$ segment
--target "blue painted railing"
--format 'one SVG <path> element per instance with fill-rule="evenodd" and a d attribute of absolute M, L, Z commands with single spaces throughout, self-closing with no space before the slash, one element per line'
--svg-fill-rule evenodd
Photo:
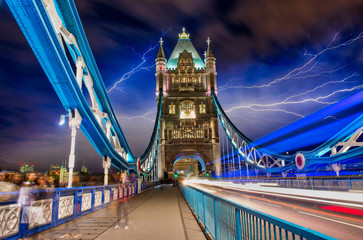
<path fill-rule="evenodd" d="M 27 237 L 43 231 L 57 226 L 71 220 L 79 218 L 89 213 L 107 206 L 114 201 L 119 199 L 128 198 L 156 185 L 156 182 L 151 183 L 143 182 L 139 187 L 137 183 L 122 185 L 116 185 L 68 188 L 59 188 L 31 191 L 30 193 L 34 199 L 28 208 L 29 212 L 29 219 L 28 224 L 22 224 L 21 221 L 25 207 L 21 208 L 17 203 L 19 192 L 0 193 L 0 195 L 8 197 L 8 202 L 0 204 L 0 239 L 17 239 L 23 237 Z"/>
<path fill-rule="evenodd" d="M 197 189 L 192 187 L 182 185 L 180 188 L 183 195 L 196 216 L 203 226 L 205 232 L 216 240 L 220 240 L 235 239 L 239 240 L 246 239 L 257 239 L 261 240 L 266 239 L 312 239 L 316 240 L 323 239 L 336 239 L 318 232 L 286 221 L 269 215 L 243 206 L 209 193 Z"/>

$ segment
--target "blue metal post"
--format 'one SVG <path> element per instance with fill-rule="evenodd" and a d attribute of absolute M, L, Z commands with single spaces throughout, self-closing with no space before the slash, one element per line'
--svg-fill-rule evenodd
<path fill-rule="evenodd" d="M 235 239 L 238 240 L 242 240 L 242 236 L 241 223 L 241 217 L 240 213 L 241 211 L 239 209 L 235 208 L 235 212 L 236 222 L 235 220 L 236 226 Z"/>
<path fill-rule="evenodd" d="M 220 239 L 218 237 L 218 221 L 217 210 L 217 206 L 215 205 L 217 205 L 216 201 L 217 201 L 214 197 L 214 214 L 215 220 L 214 218 L 215 222 L 215 237 L 214 239 L 216 240 Z"/>
<path fill-rule="evenodd" d="M 205 194 L 201 195 L 203 196 L 203 213 L 204 217 L 203 215 L 203 221 L 205 228 L 205 233 L 207 231 L 206 222 L 206 215 L 205 211 L 206 209 L 205 198 Z"/>

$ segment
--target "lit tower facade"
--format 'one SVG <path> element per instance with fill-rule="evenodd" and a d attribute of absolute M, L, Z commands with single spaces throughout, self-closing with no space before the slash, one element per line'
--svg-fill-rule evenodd
<path fill-rule="evenodd" d="M 216 109 L 211 94 L 212 87 L 217 91 L 216 76 L 216 60 L 213 55 L 209 38 L 207 41 L 208 46 L 204 61 L 200 57 L 193 45 L 189 36 L 183 27 L 183 31 L 179 36 L 178 41 L 168 61 L 165 57 L 161 40 L 158 54 L 156 60 L 156 90 L 157 98 L 161 88 L 163 95 L 163 105 L 161 117 L 161 126 L 160 139 L 158 149 L 158 176 L 161 178 L 172 178 L 178 161 L 182 160 L 184 166 L 189 164 L 191 167 L 185 170 L 194 174 L 198 173 L 214 171 L 218 176 L 220 172 L 220 149 L 218 131 L 218 122 Z M 195 171 L 199 161 L 200 165 L 199 170 Z"/>

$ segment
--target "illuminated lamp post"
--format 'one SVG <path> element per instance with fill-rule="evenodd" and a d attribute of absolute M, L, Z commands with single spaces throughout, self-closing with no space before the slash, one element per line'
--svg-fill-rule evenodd
<path fill-rule="evenodd" d="M 75 152 L 76 134 L 81 124 L 82 118 L 79 113 L 77 109 L 74 109 L 74 114 L 73 114 L 71 109 L 69 109 L 69 115 L 68 113 L 69 121 L 69 126 L 71 129 L 71 146 L 68 164 L 69 169 L 68 180 L 68 186 L 66 187 L 71 188 L 72 186 L 73 175 L 73 171 L 75 164 Z M 62 125 L 64 124 L 66 115 L 61 115 L 60 122 L 59 124 Z"/>

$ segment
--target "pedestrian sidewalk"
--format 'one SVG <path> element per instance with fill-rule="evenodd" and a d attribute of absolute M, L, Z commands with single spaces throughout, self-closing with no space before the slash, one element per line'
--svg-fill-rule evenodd
<path fill-rule="evenodd" d="M 171 239 L 176 240 L 193 240 L 206 239 L 204 235 L 187 205 L 178 188 L 167 185 L 162 185 L 146 191 L 129 199 L 127 206 L 129 217 L 128 229 L 124 230 L 125 223 L 123 210 L 120 221 L 118 221 L 117 216 L 117 203 L 114 203 L 107 207 L 86 215 L 81 218 L 48 230 L 33 237 L 40 239 L 95 239 L 100 240 L 123 239 L 142 240 L 144 239 L 167 240 Z M 119 223 L 120 228 L 116 229 L 113 228 Z"/>

